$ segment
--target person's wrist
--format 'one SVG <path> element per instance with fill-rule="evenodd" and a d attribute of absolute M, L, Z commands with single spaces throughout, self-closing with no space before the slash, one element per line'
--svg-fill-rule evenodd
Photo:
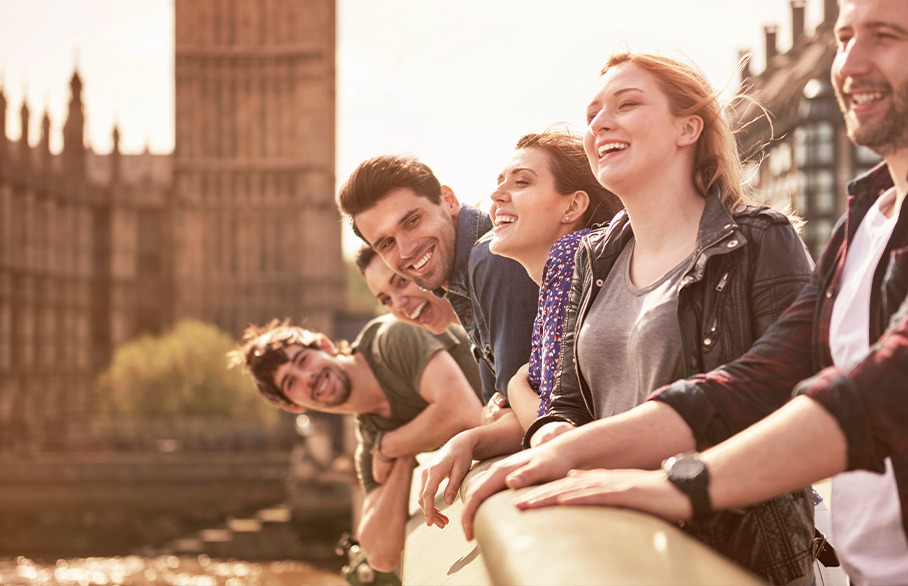
<path fill-rule="evenodd" d="M 379 460 L 387 462 L 393 460 L 393 458 L 389 457 L 382 452 L 381 446 L 384 435 L 384 431 L 379 431 L 376 436 L 375 440 L 370 451 L 371 455 L 378 458 Z"/>
<path fill-rule="evenodd" d="M 691 503 L 692 515 L 692 521 L 702 521 L 708 519 L 714 513 L 708 491 L 710 478 L 706 465 L 697 453 L 688 454 L 681 454 L 667 459 L 661 464 L 667 480 L 687 496 Z"/>

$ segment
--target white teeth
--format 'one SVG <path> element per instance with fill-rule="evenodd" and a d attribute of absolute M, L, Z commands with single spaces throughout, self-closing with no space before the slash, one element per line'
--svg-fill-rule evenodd
<path fill-rule="evenodd" d="M 505 224 L 513 223 L 517 221 L 517 217 L 515 216 L 499 214 L 495 218 L 495 225 L 497 226 Z"/>
<path fill-rule="evenodd" d="M 425 306 L 427 305 L 428 301 L 425 301 L 416 307 L 414 311 L 413 311 L 407 316 L 412 320 L 416 321 Z"/>
<path fill-rule="evenodd" d="M 879 92 L 875 93 L 870 93 L 852 94 L 851 96 L 853 101 L 858 104 L 862 104 L 877 100 L 883 98 L 884 94 Z"/>
<path fill-rule="evenodd" d="M 601 157 L 608 153 L 608 152 L 621 150 L 625 149 L 629 147 L 629 143 L 621 142 L 613 142 L 609 143 L 606 143 L 598 147 L 598 155 Z"/>
<path fill-rule="evenodd" d="M 414 269 L 419 270 L 425 265 L 432 256 L 432 252 L 431 251 L 425 254 L 417 263 L 415 263 L 412 265 Z"/>
<path fill-rule="evenodd" d="M 322 375 L 321 383 L 318 386 L 316 390 L 316 397 L 320 397 L 326 389 L 328 384 L 328 380 L 327 373 Z"/>

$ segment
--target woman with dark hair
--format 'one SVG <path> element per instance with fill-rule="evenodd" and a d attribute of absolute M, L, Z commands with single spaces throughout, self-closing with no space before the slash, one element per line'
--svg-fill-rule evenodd
<path fill-rule="evenodd" d="M 473 459 L 483 459 L 512 452 L 519 449 L 524 430 L 546 408 L 558 365 L 562 327 L 577 245 L 592 225 L 606 223 L 621 208 L 617 198 L 600 184 L 591 172 L 580 138 L 565 130 L 551 128 L 542 133 L 526 135 L 518 141 L 514 155 L 498 178 L 498 186 L 491 196 L 493 203 L 490 213 L 494 226 L 489 247 L 492 252 L 519 261 L 540 288 L 537 316 L 535 322 L 529 363 L 517 372 L 508 385 L 508 400 L 512 409 L 502 409 L 494 422 L 452 438 L 423 472 L 420 502 L 426 513 L 427 523 L 442 526 L 448 521 L 434 506 L 435 495 L 442 479 L 449 478 L 444 500 L 450 503 Z M 507 404 L 497 393 L 489 403 L 502 408 Z"/>

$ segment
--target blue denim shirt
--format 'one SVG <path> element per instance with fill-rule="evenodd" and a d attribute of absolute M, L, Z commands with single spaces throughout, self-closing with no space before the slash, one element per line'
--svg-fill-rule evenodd
<path fill-rule="evenodd" d="M 474 355 L 479 363 L 485 402 L 496 390 L 507 398 L 507 386 L 513 374 L 529 360 L 533 325 L 537 309 L 538 287 L 530 278 L 523 266 L 513 260 L 493 254 L 489 249 L 492 223 L 488 215 L 473 206 L 463 205 L 460 211 L 457 226 L 454 263 L 447 290 L 436 290 L 435 294 L 447 298 L 465 329 L 472 344 Z"/>

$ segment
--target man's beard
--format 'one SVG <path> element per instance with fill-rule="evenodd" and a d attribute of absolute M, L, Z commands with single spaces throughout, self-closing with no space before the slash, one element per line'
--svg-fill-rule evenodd
<path fill-rule="evenodd" d="M 331 397 L 330 402 L 322 403 L 327 407 L 335 407 L 343 405 L 348 401 L 352 391 L 352 384 L 349 376 L 341 367 L 331 366 L 329 369 L 340 386 L 340 392 L 335 396 Z"/>
<path fill-rule="evenodd" d="M 844 113 L 847 135 L 851 141 L 857 145 L 865 147 L 884 157 L 901 149 L 908 147 L 908 81 L 897 89 L 887 88 L 891 97 L 890 107 L 881 119 L 872 123 L 861 123 L 852 111 L 846 111 L 843 106 L 843 100 L 838 86 L 834 84 L 836 95 L 840 108 Z"/>

